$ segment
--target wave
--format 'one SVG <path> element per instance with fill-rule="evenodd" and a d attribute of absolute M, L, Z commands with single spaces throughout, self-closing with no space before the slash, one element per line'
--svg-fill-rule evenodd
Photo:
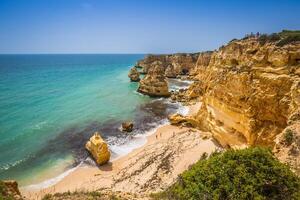
<path fill-rule="evenodd" d="M 4 171 L 9 170 L 9 169 L 18 165 L 24 162 L 33 157 L 33 156 L 30 155 L 20 160 L 15 161 L 14 163 L 10 163 L 6 164 L 5 165 L 0 167 L 0 171 Z"/>
<path fill-rule="evenodd" d="M 172 103 L 170 99 L 163 98 L 153 99 L 151 101 L 141 105 L 136 108 L 134 120 L 134 131 L 131 133 L 124 133 L 119 130 L 122 121 L 118 120 L 112 120 L 102 123 L 94 122 L 85 128 L 83 129 L 77 129 L 76 127 L 65 130 L 54 139 L 48 142 L 47 146 L 39 152 L 38 157 L 45 156 L 49 154 L 49 148 L 51 148 L 53 154 L 58 155 L 62 152 L 71 152 L 76 161 L 68 170 L 55 177 L 36 184 L 32 184 L 24 187 L 31 190 L 46 188 L 56 184 L 79 167 L 88 166 L 95 166 L 95 162 L 88 156 L 84 148 L 84 144 L 93 133 L 95 131 L 100 131 L 103 137 L 107 142 L 112 154 L 111 161 L 115 160 L 128 154 L 134 150 L 146 144 L 148 136 L 152 135 L 158 128 L 169 123 L 167 119 L 168 115 L 176 112 L 187 113 L 187 109 L 179 103 Z"/>
<path fill-rule="evenodd" d="M 50 179 L 48 179 L 44 181 L 37 184 L 34 184 L 22 187 L 20 188 L 23 188 L 27 190 L 38 190 L 47 188 L 52 186 L 56 184 L 71 173 L 81 166 L 81 164 L 77 165 L 77 166 L 70 169 L 55 177 Z"/>
<path fill-rule="evenodd" d="M 166 119 L 154 124 L 157 126 L 143 134 L 137 134 L 132 137 L 132 139 L 122 144 L 118 145 L 109 145 L 109 150 L 115 154 L 115 156 L 111 158 L 111 162 L 129 154 L 131 152 L 140 147 L 141 147 L 146 144 L 147 140 L 147 137 L 155 133 L 158 128 L 163 126 L 169 123 Z M 71 168 L 57 176 L 53 178 L 48 179 L 42 182 L 36 184 L 32 184 L 27 186 L 21 187 L 22 189 L 34 191 L 34 190 L 38 190 L 47 188 L 52 186 L 56 184 L 62 180 L 67 176 L 73 172 L 80 167 L 83 167 L 87 165 L 96 165 L 94 161 L 89 157 L 87 157 L 85 161 L 83 161 L 78 165 L 75 167 Z"/>

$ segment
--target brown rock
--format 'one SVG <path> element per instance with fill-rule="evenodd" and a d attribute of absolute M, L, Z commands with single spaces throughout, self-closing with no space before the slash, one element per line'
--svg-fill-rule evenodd
<path fill-rule="evenodd" d="M 160 65 L 167 72 L 162 72 L 168 77 L 173 78 L 178 76 L 179 75 L 186 75 L 190 73 L 190 71 L 192 71 L 196 64 L 199 54 L 200 53 L 183 54 L 185 53 L 177 53 L 179 54 L 159 55 L 148 55 L 143 59 L 137 62 L 136 66 L 140 67 L 142 68 L 142 72 L 146 74 L 147 73 L 153 68 L 158 65 Z"/>
<path fill-rule="evenodd" d="M 165 71 L 165 76 L 169 78 L 176 78 L 178 74 L 178 72 L 176 72 L 173 66 L 174 65 L 168 65 L 168 66 Z"/>
<path fill-rule="evenodd" d="M 134 126 L 132 122 L 123 122 L 122 125 L 122 131 L 128 132 L 132 132 L 133 128 L 133 126 Z"/>
<path fill-rule="evenodd" d="M 196 81 L 189 89 L 187 93 L 190 98 L 197 98 L 204 102 L 195 118 L 198 126 L 201 130 L 212 132 L 214 138 L 225 147 L 227 146 L 231 147 L 253 145 L 262 145 L 273 146 L 275 137 L 283 131 L 287 124 L 289 115 L 299 107 L 299 86 L 300 74 L 297 74 L 297 70 L 300 66 L 300 42 L 279 47 L 272 43 L 260 44 L 256 37 L 247 39 L 234 41 L 212 53 L 210 59 L 205 59 L 199 56 L 198 62 L 193 73 Z"/>
<path fill-rule="evenodd" d="M 166 97 L 170 96 L 170 92 L 168 90 L 168 84 L 163 74 L 164 70 L 163 69 L 160 65 L 155 66 L 157 67 L 151 69 L 147 75 L 140 81 L 140 86 L 139 84 L 138 92 L 151 96 L 160 97 Z"/>
<path fill-rule="evenodd" d="M 85 146 L 86 148 L 91 154 L 98 165 L 102 165 L 108 162 L 110 158 L 110 151 L 109 151 L 107 143 L 104 141 L 98 132 L 95 132 L 94 134 L 86 144 Z"/>
<path fill-rule="evenodd" d="M 168 120 L 170 121 L 171 125 L 179 125 L 185 122 L 186 122 L 186 118 L 183 116 L 177 113 L 175 114 L 173 114 L 168 116 Z"/>
<path fill-rule="evenodd" d="M 139 78 L 140 75 L 137 69 L 135 68 L 137 67 L 132 67 L 134 68 L 131 68 L 129 73 L 128 76 L 132 82 L 136 82 L 140 81 L 140 76 Z"/>
<path fill-rule="evenodd" d="M 276 138 L 275 140 L 275 144 L 273 150 L 274 153 L 279 160 L 290 165 L 291 166 L 293 171 L 299 175 L 300 175 L 300 120 L 296 121 L 295 121 L 281 132 Z"/>
<path fill-rule="evenodd" d="M 4 181 L 0 181 L 0 196 L 4 197 L 4 199 L 12 199 L 21 200 L 23 199 L 20 192 L 18 188 L 18 183 L 16 181 L 12 180 L 6 180 Z"/>

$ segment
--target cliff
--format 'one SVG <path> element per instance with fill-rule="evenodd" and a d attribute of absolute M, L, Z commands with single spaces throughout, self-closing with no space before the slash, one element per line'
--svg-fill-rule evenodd
<path fill-rule="evenodd" d="M 198 58 L 199 54 L 200 53 L 183 54 L 177 53 L 179 54 L 159 55 L 149 55 L 144 58 L 136 63 L 136 67 L 142 68 L 142 73 L 145 73 L 144 74 L 148 73 L 150 69 L 158 65 L 162 67 L 164 70 L 163 74 L 164 73 L 166 77 L 170 78 L 174 78 L 178 76 L 179 75 L 185 75 L 187 74 L 194 68 Z"/>
<path fill-rule="evenodd" d="M 170 94 L 168 90 L 168 84 L 164 75 L 164 69 L 162 65 L 157 64 L 149 70 L 148 74 L 141 80 L 139 85 L 138 92 L 149 95 L 149 96 L 158 97 L 166 97 L 170 96 Z"/>
<path fill-rule="evenodd" d="M 195 54 L 188 59 L 182 56 L 178 62 L 178 55 L 158 56 L 149 56 L 137 63 L 146 73 L 155 65 L 161 66 L 166 70 L 159 73 L 167 77 L 175 77 L 185 70 L 184 66 L 189 66 L 188 71 L 189 77 L 195 81 L 188 89 L 172 96 L 172 100 L 195 102 L 202 102 L 196 115 L 188 118 L 181 116 L 170 116 L 171 123 L 182 123 L 191 125 L 211 134 L 224 148 L 240 148 L 258 145 L 276 147 L 274 151 L 285 162 L 289 162 L 296 166 L 300 159 L 300 144 L 298 140 L 300 136 L 299 129 L 300 119 L 299 115 L 300 95 L 300 31 L 284 31 L 277 34 L 254 36 L 247 37 L 240 40 L 233 40 L 213 52 L 206 52 Z M 288 129 L 293 131 L 294 142 L 287 146 L 283 140 Z M 286 151 L 292 151 L 297 153 L 291 154 Z M 178 65 L 182 68 L 171 68 Z M 195 55 L 199 58 L 194 59 Z"/>
<path fill-rule="evenodd" d="M 203 104 L 196 117 L 197 125 L 201 129 L 211 132 L 214 138 L 218 140 L 222 146 L 229 147 L 240 147 L 246 145 L 273 145 L 275 137 L 287 126 L 287 120 L 292 113 L 296 112 L 299 107 L 300 43 L 298 42 L 288 44 L 282 47 L 277 46 L 275 42 L 260 43 L 259 38 L 252 37 L 242 40 L 236 40 L 214 52 L 211 56 L 209 64 L 198 62 L 196 67 L 197 71 L 195 78 L 198 82 L 190 88 L 190 94 L 196 89 Z"/>

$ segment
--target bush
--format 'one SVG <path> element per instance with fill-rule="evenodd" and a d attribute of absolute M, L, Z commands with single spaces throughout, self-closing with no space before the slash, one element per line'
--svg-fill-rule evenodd
<path fill-rule="evenodd" d="M 298 35 L 294 35 L 288 36 L 284 38 L 277 43 L 277 46 L 281 46 L 280 47 L 290 43 L 293 42 L 300 41 L 300 34 Z"/>
<path fill-rule="evenodd" d="M 292 143 L 294 139 L 294 134 L 292 130 L 291 129 L 287 129 L 284 134 L 284 140 L 287 145 L 293 144 Z"/>
<path fill-rule="evenodd" d="M 289 200 L 296 199 L 300 199 L 300 179 L 295 175 L 291 171 L 287 166 L 276 160 L 270 150 L 261 148 L 249 148 L 242 150 L 229 150 L 224 153 L 212 155 L 209 159 L 199 161 L 189 170 L 185 172 L 178 178 L 177 182 L 165 191 L 164 192 L 152 195 L 153 198 L 158 199 L 176 199 L 180 200 L 191 199 L 224 199 L 228 200 L 259 199 L 268 199 L 272 200 L 281 199 Z"/>
<path fill-rule="evenodd" d="M 268 34 L 263 34 L 259 36 L 258 40 L 261 45 L 263 45 L 268 42 L 275 42 L 280 40 L 282 38 L 276 33 L 272 33 L 274 34 L 266 35 Z"/>

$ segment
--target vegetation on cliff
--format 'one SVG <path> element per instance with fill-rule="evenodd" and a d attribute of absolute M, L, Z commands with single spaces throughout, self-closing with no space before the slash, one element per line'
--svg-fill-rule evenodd
<path fill-rule="evenodd" d="M 18 188 L 18 184 L 17 182 L 12 180 L 4 181 L 0 180 L 0 200 L 21 200 L 23 199 Z"/>
<path fill-rule="evenodd" d="M 279 162 L 268 149 L 265 149 L 256 147 L 242 150 L 229 150 L 223 153 L 216 153 L 206 160 L 200 160 L 178 178 L 177 182 L 164 192 L 152 196 L 158 199 L 287 199 L 300 199 L 300 180 L 297 176 L 293 174 L 289 167 Z"/>
<path fill-rule="evenodd" d="M 282 32 L 269 34 L 263 34 L 258 37 L 258 39 L 261 45 L 263 45 L 266 43 L 271 42 L 275 42 L 277 47 L 278 46 L 281 47 L 292 42 L 300 41 L 300 31 L 298 30 L 283 30 Z M 249 38 L 250 36 L 246 37 Z"/>

